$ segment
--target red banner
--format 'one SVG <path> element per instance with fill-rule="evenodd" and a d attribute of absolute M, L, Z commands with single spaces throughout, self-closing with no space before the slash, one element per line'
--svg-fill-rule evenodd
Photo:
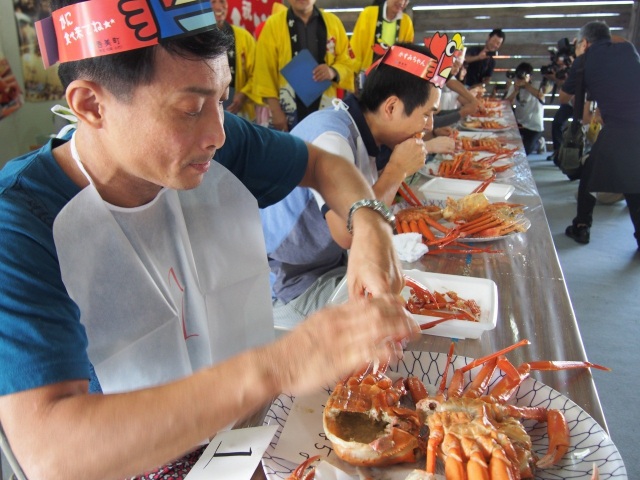
<path fill-rule="evenodd" d="M 256 27 L 270 16 L 272 12 L 272 6 L 277 0 L 228 0 L 228 6 L 227 21 L 235 25 L 241 26 L 253 34 Z M 276 3 L 283 3 L 280 0 Z"/>

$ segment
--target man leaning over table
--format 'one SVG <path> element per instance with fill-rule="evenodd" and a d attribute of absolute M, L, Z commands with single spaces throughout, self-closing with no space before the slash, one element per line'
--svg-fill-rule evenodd
<path fill-rule="evenodd" d="M 603 125 L 582 169 L 578 189 L 576 216 L 565 231 L 566 235 L 581 244 L 589 243 L 596 198 L 591 192 L 623 193 L 628 206 L 637 245 L 640 250 L 640 116 L 640 90 L 637 85 L 640 80 L 640 56 L 633 44 L 618 36 L 612 36 L 609 27 L 605 22 L 596 21 L 588 23 L 581 28 L 576 43 L 576 58 L 562 87 L 559 96 L 560 103 L 568 103 L 575 94 L 579 71 L 583 69 L 583 82 L 588 100 L 597 102 Z"/>
<path fill-rule="evenodd" d="M 316 0 L 291 0 L 289 9 L 271 15 L 267 20 L 257 41 L 253 91 L 255 98 L 261 99 L 269 107 L 271 115 L 271 126 L 276 130 L 288 131 L 311 112 L 329 106 L 332 99 L 337 97 L 337 88 L 350 91 L 354 90 L 355 60 L 349 44 L 345 29 L 341 21 L 335 14 L 319 9 L 315 6 Z M 299 52 L 307 48 L 318 64 L 315 68 L 309 81 L 317 82 L 330 81 L 330 85 L 317 100 L 306 106 L 280 72 Z"/>
<path fill-rule="evenodd" d="M 88 59 L 87 49 L 61 49 L 60 77 L 66 86 L 66 100 L 79 122 L 72 136 L 54 140 L 41 149 L 9 162 L 0 174 L 0 423 L 27 478 L 83 479 L 132 477 L 184 456 L 225 426 L 258 410 L 281 392 L 305 393 L 340 378 L 367 361 L 397 354 L 398 343 L 418 331 L 397 298 L 402 282 L 387 220 L 371 208 L 352 209 L 353 249 L 348 274 L 352 303 L 315 314 L 290 334 L 274 342 L 267 265 L 258 210 L 286 196 L 298 184 L 318 189 L 344 220 L 355 202 L 374 194 L 352 164 L 291 136 L 261 128 L 222 110 L 231 77 L 226 58 L 231 39 L 216 28 L 209 2 L 194 2 L 171 10 L 121 12 L 107 2 L 93 0 L 65 8 L 53 2 L 53 18 L 73 22 L 89 17 L 109 17 L 121 32 L 152 17 L 158 19 L 156 39 L 122 42 L 122 52 Z M 182 35 L 176 21 L 191 16 L 197 33 Z M 51 37 L 41 47 L 49 64 L 57 61 L 48 47 Z M 101 38 L 99 31 L 84 38 L 96 44 Z M 50 24 L 56 35 L 64 34 L 58 21 Z M 181 469 L 166 466 L 162 479 Z"/>
<path fill-rule="evenodd" d="M 343 102 L 335 100 L 335 107 L 313 113 L 294 128 L 291 133 L 315 145 L 347 158 L 355 164 L 372 186 L 377 199 L 387 205 L 391 205 L 403 181 L 424 166 L 427 153 L 452 153 L 456 142 L 451 138 L 439 136 L 425 143 L 419 135 L 433 128 L 433 115 L 439 105 L 440 89 L 430 82 L 424 67 L 413 72 L 403 59 L 414 58 L 423 65 L 438 63 L 427 48 L 411 44 L 398 44 L 391 47 L 367 75 L 359 98 L 349 94 Z M 307 315 L 324 305 L 344 275 L 348 249 L 352 244 L 344 220 L 327 206 L 323 196 L 309 188 L 298 187 L 280 202 L 261 210 L 262 221 L 272 274 L 272 290 L 275 326 L 286 329 L 294 327 Z"/>

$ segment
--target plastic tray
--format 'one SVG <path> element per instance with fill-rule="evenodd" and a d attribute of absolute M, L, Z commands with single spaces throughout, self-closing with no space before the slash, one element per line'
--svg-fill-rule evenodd
<path fill-rule="evenodd" d="M 416 270 L 405 270 L 404 273 L 431 290 L 444 291 L 455 291 L 461 298 L 476 300 L 481 310 L 481 317 L 479 322 L 472 322 L 464 320 L 449 320 L 421 333 L 426 334 L 460 339 L 467 338 L 477 339 L 486 331 L 494 329 L 497 323 L 498 300 L 496 283 L 489 279 L 427 272 Z M 346 277 L 340 283 L 329 300 L 329 304 L 342 304 L 348 300 Z M 414 315 L 420 324 L 433 320 L 434 317 Z M 408 287 L 402 290 L 402 294 L 405 299 L 409 298 L 410 292 Z"/>

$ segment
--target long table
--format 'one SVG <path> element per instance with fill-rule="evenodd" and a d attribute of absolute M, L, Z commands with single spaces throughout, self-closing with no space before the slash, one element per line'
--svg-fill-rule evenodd
<path fill-rule="evenodd" d="M 509 360 L 516 365 L 522 362 L 537 360 L 563 360 L 586 361 L 587 357 L 542 203 L 523 149 L 515 118 L 506 102 L 502 109 L 502 121 L 508 122 L 510 129 L 495 134 L 498 138 L 520 148 L 515 157 L 514 176 L 497 182 L 511 184 L 516 188 L 508 202 L 524 204 L 526 208 L 525 216 L 532 222 L 528 232 L 486 244 L 502 251 L 501 253 L 447 254 L 428 254 L 416 262 L 403 264 L 405 268 L 432 272 L 492 279 L 498 286 L 499 309 L 496 329 L 483 333 L 479 339 L 458 340 L 455 350 L 456 355 L 478 358 L 527 338 L 532 343 L 508 354 Z M 582 408 L 607 431 L 606 423 L 592 375 L 588 369 L 549 372 L 532 372 L 532 376 L 566 396 Z M 423 335 L 406 346 L 408 350 L 428 351 L 446 353 L 450 347 L 451 339 L 429 335 Z M 428 179 L 417 175 L 412 182 L 415 188 Z"/>

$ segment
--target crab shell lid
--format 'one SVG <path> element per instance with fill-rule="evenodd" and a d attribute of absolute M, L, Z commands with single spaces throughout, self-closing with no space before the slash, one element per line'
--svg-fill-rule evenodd
<path fill-rule="evenodd" d="M 115 1 L 89 0 L 64 7 L 53 12 L 51 16 L 35 23 L 36 31 L 44 65 L 48 67 L 56 63 L 74 61 L 148 47 L 158 44 L 161 40 L 174 37 L 191 35 L 216 28 L 216 20 L 209 0 L 121 0 Z"/>

